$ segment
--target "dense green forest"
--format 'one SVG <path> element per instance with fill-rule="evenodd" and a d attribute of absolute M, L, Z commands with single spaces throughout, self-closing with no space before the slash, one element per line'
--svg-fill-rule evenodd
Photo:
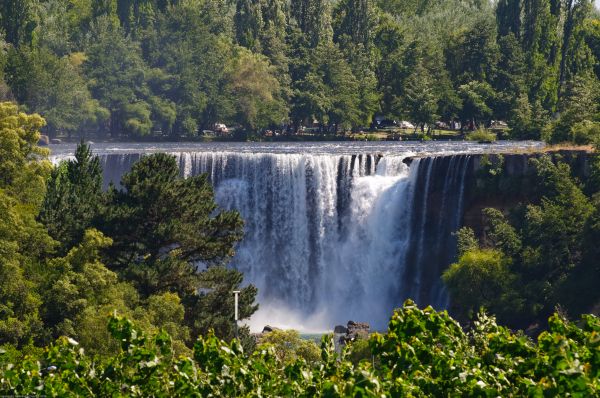
<path fill-rule="evenodd" d="M 44 131 L 50 135 L 137 139 L 144 136 L 191 137 L 219 122 L 238 126 L 241 132 L 312 126 L 314 119 L 330 131 L 369 128 L 374 115 L 421 124 L 456 120 L 465 125 L 485 126 L 492 120 L 508 121 L 513 138 L 541 138 L 551 141 L 590 142 L 598 133 L 598 78 L 600 74 L 600 18 L 589 0 L 311 0 L 4 0 L 0 6 L 0 99 L 16 100 L 26 111 L 40 113 L 47 121 Z"/>
<path fill-rule="evenodd" d="M 16 104 L 0 103 L 0 343 L 28 351 L 44 345 L 63 335 L 76 339 L 92 354 L 106 355 L 116 352 L 118 346 L 106 332 L 106 315 L 114 311 L 129 318 L 146 331 L 166 330 L 172 335 L 176 354 L 187 352 L 197 338 L 212 329 L 222 338 L 230 339 L 234 336 L 232 290 L 240 290 L 240 319 L 247 318 L 259 308 L 254 302 L 257 291 L 252 285 L 241 288 L 243 274 L 223 266 L 232 255 L 234 245 L 242 236 L 242 221 L 238 213 L 217 210 L 212 188 L 205 175 L 184 179 L 180 178 L 175 158 L 164 153 L 145 157 L 122 180 L 124 188 L 102 192 L 102 177 L 98 157 L 92 157 L 88 146 L 80 145 L 74 159 L 53 169 L 45 158 L 47 153 L 37 145 L 39 130 L 45 123 L 41 116 L 19 113 Z M 211 266 L 204 272 L 198 273 L 196 265 Z M 243 328 L 240 335 L 248 337 L 248 330 Z"/>

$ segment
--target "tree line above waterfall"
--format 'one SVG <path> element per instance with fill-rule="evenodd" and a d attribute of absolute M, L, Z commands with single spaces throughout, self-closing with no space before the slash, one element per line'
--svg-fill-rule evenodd
<path fill-rule="evenodd" d="M 386 119 L 409 120 L 416 124 L 459 121 L 464 125 L 486 125 L 492 120 L 504 120 L 510 125 L 511 137 L 587 143 L 598 134 L 598 87 L 600 47 L 600 20 L 591 0 L 447 0 L 443 1 L 417 0 L 148 0 L 6 0 L 0 6 L 0 99 L 16 100 L 27 111 L 40 113 L 47 121 L 44 131 L 52 135 L 139 139 L 144 136 L 191 137 L 220 123 L 239 126 L 239 131 L 254 132 L 266 129 L 296 131 L 301 125 L 312 126 L 314 119 L 331 131 L 368 128 L 376 115 Z"/>

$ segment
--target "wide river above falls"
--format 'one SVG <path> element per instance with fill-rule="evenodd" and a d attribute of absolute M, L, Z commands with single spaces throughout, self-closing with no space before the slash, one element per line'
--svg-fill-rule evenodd
<path fill-rule="evenodd" d="M 91 144 L 95 153 L 102 154 L 173 152 L 188 152 L 205 151 L 251 153 L 300 154 L 337 154 L 342 155 L 365 154 L 395 154 L 400 155 L 408 153 L 421 154 L 479 153 L 486 152 L 507 152 L 541 148 L 545 144 L 534 141 L 501 141 L 491 144 L 482 144 L 474 142 L 460 141 L 392 141 L 376 142 L 350 141 L 346 142 L 286 142 L 264 143 L 238 142 L 188 143 L 184 142 L 170 143 L 136 143 L 130 142 L 96 143 Z M 50 145 L 51 156 L 64 157 L 73 154 L 76 144 L 62 144 L 58 145 Z"/>

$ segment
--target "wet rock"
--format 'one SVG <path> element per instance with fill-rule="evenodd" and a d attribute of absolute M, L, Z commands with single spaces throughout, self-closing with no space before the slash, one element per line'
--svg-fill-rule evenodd
<path fill-rule="evenodd" d="M 334 334 L 345 334 L 348 332 L 347 328 L 342 325 L 336 325 L 334 329 Z"/>
<path fill-rule="evenodd" d="M 50 142 L 52 144 L 61 144 L 62 142 L 62 140 L 61 139 L 53 138 L 55 139 L 51 139 Z"/>
<path fill-rule="evenodd" d="M 370 331 L 370 325 L 367 323 L 363 323 L 359 322 L 349 321 L 346 328 L 346 333 L 339 337 L 339 341 L 340 345 L 344 345 L 348 343 L 357 339 L 367 339 L 369 335 Z"/>
<path fill-rule="evenodd" d="M 347 333 L 346 335 L 348 340 L 353 340 L 357 338 L 367 338 L 369 334 L 370 330 L 370 326 L 368 323 L 364 323 L 349 321 L 347 327 Z"/>
<path fill-rule="evenodd" d="M 264 327 L 262 332 L 261 332 L 262 334 L 271 332 L 277 330 L 282 330 L 279 328 L 268 325 L 267 325 L 265 326 Z"/>

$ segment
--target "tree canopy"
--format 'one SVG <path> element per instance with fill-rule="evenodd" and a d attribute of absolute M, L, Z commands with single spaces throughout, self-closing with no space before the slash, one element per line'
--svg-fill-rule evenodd
<path fill-rule="evenodd" d="M 515 138 L 543 138 L 555 142 L 574 139 L 584 143 L 594 140 L 598 116 L 596 91 L 599 76 L 600 34 L 598 14 L 593 10 L 592 0 L 412 1 L 382 0 L 275 0 L 90 1 L 74 0 L 6 0 L 0 8 L 0 96 L 18 101 L 29 111 L 38 112 L 48 121 L 43 131 L 53 136 L 125 137 L 136 140 L 151 136 L 193 137 L 221 122 L 247 133 L 269 129 L 289 131 L 318 122 L 322 130 L 333 132 L 368 128 L 376 116 L 398 120 L 409 120 L 421 126 L 454 121 L 471 126 L 488 126 L 493 119 L 507 121 Z"/>
<path fill-rule="evenodd" d="M 248 318 L 257 310 L 255 286 L 243 286 L 243 274 L 226 267 L 228 259 L 233 255 L 235 243 L 242 237 L 242 221 L 237 211 L 219 211 L 214 201 L 214 193 L 205 175 L 182 179 L 173 156 L 161 154 L 144 157 L 123 179 L 123 188 L 103 191 L 102 170 L 99 160 L 84 143 L 79 145 L 72 160 L 65 161 L 53 168 L 47 158 L 47 151 L 36 146 L 45 120 L 36 114 L 23 114 L 13 103 L 0 103 L 0 344 L 32 350 L 61 336 L 77 339 L 91 354 L 106 355 L 116 352 L 118 346 L 105 331 L 106 315 L 116 312 L 129 318 L 144 330 L 152 333 L 164 328 L 171 334 L 176 354 L 188 352 L 196 338 L 212 329 L 223 338 L 233 338 L 233 290 L 240 290 L 240 319 Z M 242 328 L 242 335 L 248 335 L 248 328 Z"/>

